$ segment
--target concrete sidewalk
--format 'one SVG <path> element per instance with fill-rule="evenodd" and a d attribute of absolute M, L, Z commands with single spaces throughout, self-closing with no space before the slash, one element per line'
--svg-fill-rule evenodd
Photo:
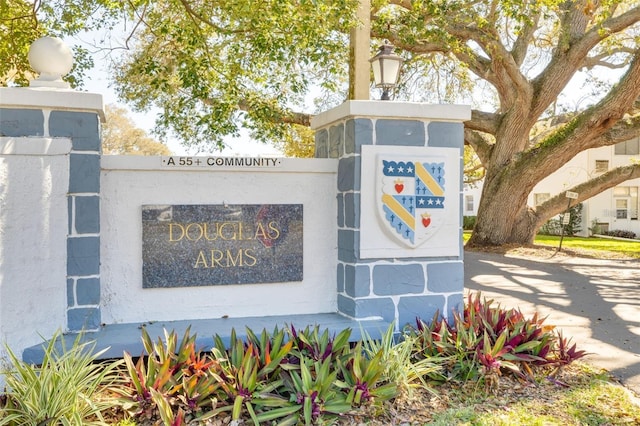
<path fill-rule="evenodd" d="M 584 360 L 595 366 L 605 368 L 636 394 L 640 396 L 640 260 L 606 260 L 570 257 L 561 254 L 552 258 L 523 258 L 491 253 L 466 251 L 465 256 L 465 291 L 481 291 L 484 296 L 497 302 L 506 308 L 520 308 L 523 313 L 528 316 L 536 312 L 548 317 L 544 323 L 561 328 L 565 337 L 571 337 L 579 348 L 590 353 Z"/>

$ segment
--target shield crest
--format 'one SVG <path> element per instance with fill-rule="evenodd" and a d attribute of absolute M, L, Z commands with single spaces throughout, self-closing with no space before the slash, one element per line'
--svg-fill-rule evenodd
<path fill-rule="evenodd" d="M 378 216 L 386 232 L 399 242 L 411 248 L 419 247 L 431 238 L 445 221 L 447 212 L 447 204 L 445 192 L 445 158 L 438 156 L 429 156 L 415 157 L 386 155 L 378 154 L 376 158 L 376 193 Z"/>

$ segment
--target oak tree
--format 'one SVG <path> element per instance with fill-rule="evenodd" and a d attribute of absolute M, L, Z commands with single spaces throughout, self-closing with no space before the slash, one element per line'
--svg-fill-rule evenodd
<path fill-rule="evenodd" d="M 401 1 L 380 2 L 375 12 L 373 35 L 388 38 L 418 62 L 437 56 L 445 57 L 471 74 L 473 79 L 489 84 L 496 98 L 495 108 L 489 111 L 473 110 L 471 120 L 465 123 L 465 142 L 472 146 L 486 170 L 478 217 L 469 245 L 498 245 L 506 243 L 531 243 L 539 226 L 564 209 L 566 203 L 563 192 L 534 209 L 527 205 L 527 197 L 536 184 L 584 150 L 616 144 L 640 135 L 640 4 L 634 1 L 584 0 Z M 590 72 L 596 69 L 623 70 L 616 84 L 601 87 L 600 98 L 588 107 L 555 115 L 556 102 L 579 71 Z M 578 203 L 628 179 L 640 177 L 640 165 L 632 163 L 607 172 L 569 190 L 579 193 Z"/>
<path fill-rule="evenodd" d="M 472 119 L 465 123 L 465 142 L 472 147 L 485 172 L 483 193 L 471 245 L 493 245 L 531 242 L 539 226 L 566 207 L 563 193 L 534 208 L 527 205 L 527 198 L 533 187 L 583 150 L 620 143 L 640 135 L 640 5 L 633 0 L 372 0 L 372 52 L 382 39 L 390 40 L 406 60 L 401 88 L 396 91 L 396 99 L 472 103 Z M 252 0 L 220 1 L 176 0 L 109 2 L 105 0 L 92 2 L 131 22 L 125 45 L 129 49 L 115 61 L 114 80 L 120 96 L 137 109 L 159 108 L 158 129 L 180 138 L 186 145 L 221 145 L 225 135 L 236 135 L 241 127 L 249 128 L 257 140 L 283 140 L 295 126 L 308 125 L 311 114 L 343 101 L 347 92 L 348 35 L 355 22 L 356 0 Z M 629 179 L 640 177 L 640 164 L 630 163 L 568 190 L 580 193 L 578 203 Z M 582 90 L 587 102 L 568 109 L 567 95 Z M 576 89 L 576 77 L 584 78 L 584 89 Z M 321 101 L 312 105 L 309 92 Z M 616 80 L 598 78 L 617 73 Z M 89 0 L 67 0 L 76 4 Z"/>
<path fill-rule="evenodd" d="M 640 93 L 640 5 L 633 1 L 597 0 L 389 0 L 372 1 L 372 37 L 390 40 L 407 60 L 400 97 L 428 100 L 458 101 L 468 99 L 478 107 L 465 125 L 465 142 L 472 146 L 485 171 L 483 193 L 471 245 L 494 245 L 531 242 L 539 226 L 565 208 L 563 193 L 536 208 L 527 205 L 527 197 L 535 185 L 583 150 L 612 145 L 640 135 L 640 113 L 636 102 Z M 352 25 L 353 2 L 270 1 L 258 6 L 248 0 L 209 6 L 198 1 L 182 1 L 144 10 L 146 26 L 117 77 L 121 95 L 138 106 L 159 105 L 162 109 L 160 124 L 189 141 L 215 140 L 242 125 L 252 128 L 257 138 L 280 138 L 287 124 L 307 124 L 309 114 L 296 112 L 313 83 L 325 89 L 337 90 L 345 75 L 346 30 Z M 558 103 L 576 74 L 585 74 L 587 81 L 603 68 L 622 71 L 616 84 L 590 85 L 600 91 L 589 106 L 559 112 Z M 579 194 L 579 202 L 631 178 L 640 177 L 640 165 L 630 163 L 571 189 Z M 472 97 L 481 86 L 490 96 Z"/>

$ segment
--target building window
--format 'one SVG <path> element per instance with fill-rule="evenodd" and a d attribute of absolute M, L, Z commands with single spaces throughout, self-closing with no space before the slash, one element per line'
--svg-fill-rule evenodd
<path fill-rule="evenodd" d="M 622 142 L 615 145 L 615 149 L 614 151 L 616 155 L 640 155 L 640 137 L 624 142 Z"/>
<path fill-rule="evenodd" d="M 474 199 L 473 195 L 466 195 L 465 198 L 465 210 L 468 212 L 473 212 L 474 210 Z"/>
<path fill-rule="evenodd" d="M 536 207 L 542 204 L 550 198 L 550 193 L 534 193 L 534 206 Z"/>
<path fill-rule="evenodd" d="M 603 173 L 609 170 L 609 161 L 607 160 L 595 160 L 595 172 L 598 173 Z"/>
<path fill-rule="evenodd" d="M 613 188 L 613 195 L 616 201 L 616 218 L 628 218 L 632 220 L 638 220 L 639 200 L 638 196 L 639 192 L 638 187 L 621 186 Z M 627 213 L 618 212 L 618 210 L 622 210 L 623 208 Z M 620 217 L 619 215 L 624 214 L 624 217 Z M 619 208 L 618 205 L 623 206 Z"/>
<path fill-rule="evenodd" d="M 626 199 L 616 199 L 615 204 L 616 202 L 616 218 L 619 219 L 627 219 L 628 215 L 628 200 Z"/>

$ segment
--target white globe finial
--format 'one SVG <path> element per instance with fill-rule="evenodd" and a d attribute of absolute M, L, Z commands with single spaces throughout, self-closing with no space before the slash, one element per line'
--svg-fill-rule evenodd
<path fill-rule="evenodd" d="M 30 86 L 41 87 L 69 88 L 69 84 L 62 80 L 62 76 L 67 74 L 71 71 L 73 64 L 73 58 L 72 53 L 68 46 L 59 38 L 55 37 L 42 37 L 32 43 L 29 52 L 28 57 L 31 67 L 40 74 L 38 78 L 30 82 Z"/>

